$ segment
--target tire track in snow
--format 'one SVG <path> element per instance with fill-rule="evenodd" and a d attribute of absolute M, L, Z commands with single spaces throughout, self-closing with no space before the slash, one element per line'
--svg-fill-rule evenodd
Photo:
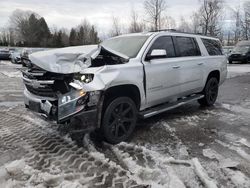
<path fill-rule="evenodd" d="M 119 187 L 117 186 L 125 187 L 140 186 L 128 178 L 127 172 L 117 164 L 111 161 L 102 154 L 102 153 L 84 150 L 84 148 L 79 147 L 74 143 L 64 139 L 57 134 L 57 132 L 49 128 L 47 129 L 43 126 L 38 126 L 31 120 L 24 117 L 7 112 L 3 112 L 0 116 L 2 120 L 0 124 L 0 134 L 4 139 L 1 141 L 11 146 L 16 145 L 22 140 L 22 147 L 25 149 L 26 153 L 24 157 L 27 164 L 36 170 L 46 173 L 60 176 L 61 177 L 53 180 L 53 182 L 57 184 L 66 178 L 70 181 L 77 181 L 86 186 L 91 187 Z"/>
<path fill-rule="evenodd" d="M 134 180 L 138 183 L 146 182 L 151 185 L 166 187 L 203 187 L 199 185 L 201 182 L 208 188 L 216 188 L 217 184 L 216 181 L 211 179 L 201 165 L 198 159 L 196 158 L 189 160 L 176 160 L 169 156 L 165 156 L 157 152 L 148 149 L 142 146 L 137 146 L 132 144 L 122 143 L 116 146 L 111 146 L 111 148 L 120 160 L 122 160 L 129 170 L 133 175 Z M 192 179 L 197 181 L 195 183 L 189 180 L 186 180 L 177 173 L 181 168 L 179 167 L 186 167 L 186 173 L 189 173 L 193 175 Z M 140 159 L 142 157 L 143 154 L 144 163 L 143 161 L 142 165 Z M 136 155 L 141 157 L 134 157 Z"/>

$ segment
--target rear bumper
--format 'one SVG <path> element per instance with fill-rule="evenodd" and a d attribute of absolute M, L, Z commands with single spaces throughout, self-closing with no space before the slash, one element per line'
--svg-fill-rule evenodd
<path fill-rule="evenodd" d="M 62 124 L 74 122 L 78 122 L 76 124 L 81 126 L 81 131 L 86 132 L 91 131 L 97 128 L 97 107 L 91 107 L 93 108 L 87 110 L 83 109 L 79 109 L 79 110 L 69 114 L 60 119 L 58 117 L 58 112 L 60 107 L 56 106 L 58 107 L 53 106 L 53 102 L 57 99 L 44 97 L 37 96 L 31 93 L 26 89 L 24 91 L 24 102 L 27 108 L 33 112 L 42 115 L 44 118 L 45 116 L 47 120 L 53 120 L 57 122 L 58 124 Z"/>

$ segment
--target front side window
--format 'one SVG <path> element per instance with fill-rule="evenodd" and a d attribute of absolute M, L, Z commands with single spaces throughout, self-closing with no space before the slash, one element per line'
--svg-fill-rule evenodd
<path fill-rule="evenodd" d="M 150 55 L 153 50 L 161 49 L 159 50 L 166 50 L 167 54 L 167 58 L 176 57 L 175 49 L 174 46 L 173 41 L 171 36 L 162 36 L 164 37 L 160 37 L 155 40 L 148 53 L 148 55 L 149 53 Z"/>
<path fill-rule="evenodd" d="M 209 54 L 210 55 L 212 56 L 223 55 L 222 48 L 222 47 L 219 41 L 218 40 L 206 39 L 202 38 L 202 42 L 203 42 Z"/>
<path fill-rule="evenodd" d="M 199 49 L 197 44 L 194 38 L 188 37 L 176 37 L 176 41 L 178 45 L 179 49 L 179 53 L 181 54 L 178 54 L 182 57 L 191 56 L 200 56 L 201 54 L 200 49 Z"/>

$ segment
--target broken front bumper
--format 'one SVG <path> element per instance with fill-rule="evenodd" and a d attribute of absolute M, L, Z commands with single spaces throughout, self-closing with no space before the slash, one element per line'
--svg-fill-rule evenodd
<path fill-rule="evenodd" d="M 87 131 L 92 130 L 96 128 L 98 123 L 97 121 L 98 117 L 97 112 L 97 106 L 87 107 L 86 106 L 85 96 L 80 96 L 82 95 L 77 96 L 77 91 L 73 91 L 68 93 L 64 95 L 59 96 L 58 99 L 46 97 L 37 96 L 31 93 L 25 88 L 24 94 L 24 98 L 25 106 L 32 111 L 40 114 L 51 120 L 55 121 L 59 124 L 63 124 L 72 122 L 76 122 L 80 125 L 82 130 L 86 129 Z"/>

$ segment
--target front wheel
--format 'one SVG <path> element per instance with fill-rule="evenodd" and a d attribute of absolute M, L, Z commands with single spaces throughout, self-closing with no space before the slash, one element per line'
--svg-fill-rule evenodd
<path fill-rule="evenodd" d="M 117 144 L 128 139 L 132 134 L 136 125 L 137 119 L 137 110 L 134 101 L 127 97 L 119 97 L 112 100 L 109 104 L 108 102 L 107 107 L 104 114 L 101 128 L 103 133 L 103 135 L 107 142 L 111 143 L 112 144 Z"/>
<path fill-rule="evenodd" d="M 198 100 L 199 103 L 204 106 L 212 106 L 216 101 L 218 95 L 219 83 L 217 79 L 218 78 L 213 77 L 211 78 L 207 81 L 207 82 L 205 87 L 203 91 L 204 97 L 204 98 Z"/>

